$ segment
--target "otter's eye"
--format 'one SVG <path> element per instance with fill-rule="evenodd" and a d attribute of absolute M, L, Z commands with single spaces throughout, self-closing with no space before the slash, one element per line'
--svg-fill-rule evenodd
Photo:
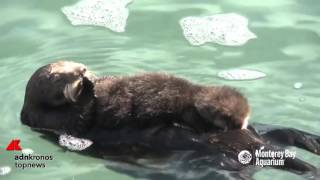
<path fill-rule="evenodd" d="M 58 74 L 55 74 L 51 76 L 50 79 L 51 81 L 55 83 L 59 82 L 63 80 L 63 77 L 62 76 Z"/>
<path fill-rule="evenodd" d="M 62 93 L 58 93 L 55 95 L 55 99 L 58 100 L 64 99 L 64 97 Z"/>
<path fill-rule="evenodd" d="M 50 73 L 49 80 L 55 80 L 60 77 L 60 75 L 55 73 L 51 74 Z"/>

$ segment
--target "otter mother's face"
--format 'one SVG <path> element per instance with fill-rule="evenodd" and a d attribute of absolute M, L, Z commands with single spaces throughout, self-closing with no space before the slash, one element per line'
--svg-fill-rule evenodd
<path fill-rule="evenodd" d="M 87 70 L 86 66 L 82 64 L 69 61 L 59 61 L 42 67 L 35 72 L 28 83 L 26 92 L 26 96 L 28 96 L 33 102 L 31 103 L 37 103 L 53 107 L 60 106 L 69 103 L 76 103 L 81 94 L 85 87 L 85 81 L 89 81 L 94 82 L 95 77 L 92 73 Z"/>

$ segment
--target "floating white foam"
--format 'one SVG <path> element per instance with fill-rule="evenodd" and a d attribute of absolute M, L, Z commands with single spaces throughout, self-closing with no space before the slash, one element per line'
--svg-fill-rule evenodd
<path fill-rule="evenodd" d="M 113 31 L 118 32 L 125 32 L 126 22 L 129 14 L 129 10 L 125 7 L 133 0 L 82 0 L 77 3 L 71 6 L 67 6 L 62 8 L 62 12 L 67 16 L 72 25 L 89 25 L 102 26 L 108 28 Z"/>
<path fill-rule="evenodd" d="M 256 35 L 248 29 L 248 20 L 244 17 L 234 13 L 230 13 L 226 14 L 219 14 L 211 16 L 199 17 L 187 17 L 180 20 L 180 26 L 182 27 L 185 38 L 193 45 L 201 45 L 207 42 L 211 42 L 223 45 L 230 46 L 239 46 L 244 44 L 251 39 L 256 38 Z"/>
<path fill-rule="evenodd" d="M 27 148 L 26 149 L 22 149 L 22 153 L 26 155 L 32 154 L 35 152 L 31 149 Z"/>
<path fill-rule="evenodd" d="M 303 84 L 300 82 L 296 82 L 294 85 L 295 90 L 296 89 L 298 89 L 302 88 Z"/>
<path fill-rule="evenodd" d="M 9 166 L 0 166 L 0 176 L 4 176 L 10 173 L 11 171 L 11 167 Z"/>
<path fill-rule="evenodd" d="M 231 69 L 233 70 L 222 71 L 218 73 L 218 77 L 228 80 L 251 80 L 258 79 L 262 78 L 266 76 L 266 74 L 262 72 L 254 70 L 242 69 Z"/>
<path fill-rule="evenodd" d="M 81 151 L 91 146 L 93 142 L 87 139 L 83 139 L 74 137 L 73 136 L 64 134 L 65 135 L 60 135 L 59 140 L 59 144 L 64 147 L 65 147 L 70 150 L 75 151 Z"/>

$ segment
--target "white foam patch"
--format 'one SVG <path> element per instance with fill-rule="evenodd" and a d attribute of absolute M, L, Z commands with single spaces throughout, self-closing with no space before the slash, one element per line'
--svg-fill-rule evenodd
<path fill-rule="evenodd" d="M 10 173 L 11 171 L 11 167 L 9 166 L 0 166 L 0 176 L 4 176 Z"/>
<path fill-rule="evenodd" d="M 210 42 L 216 43 L 221 45 L 232 46 L 240 46 L 246 43 L 249 40 L 258 37 L 248 29 L 248 20 L 244 17 L 234 13 L 229 13 L 227 14 L 219 14 L 211 16 L 199 17 L 187 17 L 180 20 L 180 26 L 182 27 L 183 33 L 186 39 L 193 45 L 201 45 Z"/>
<path fill-rule="evenodd" d="M 100 26 L 105 27 L 115 32 L 124 32 L 125 30 L 127 19 L 129 15 L 129 10 L 125 7 L 133 0 L 82 0 L 77 3 L 73 5 L 64 7 L 63 6 L 62 11 L 66 16 L 72 25 L 89 25 Z"/>
<path fill-rule="evenodd" d="M 91 146 L 94 143 L 91 140 L 85 139 L 74 137 L 73 136 L 64 134 L 65 135 L 60 135 L 59 140 L 59 144 L 64 147 L 72 151 L 81 151 Z"/>
<path fill-rule="evenodd" d="M 32 149 L 28 148 L 24 149 L 22 149 L 22 153 L 25 155 L 33 154 L 34 152 Z"/>
<path fill-rule="evenodd" d="M 299 89 L 303 87 L 303 83 L 299 82 L 295 82 L 297 83 L 294 83 L 294 87 L 295 89 Z"/>
<path fill-rule="evenodd" d="M 251 80 L 258 79 L 262 78 L 266 76 L 266 74 L 262 72 L 254 70 L 242 69 L 231 69 L 233 70 L 222 71 L 218 73 L 218 77 L 228 80 Z"/>

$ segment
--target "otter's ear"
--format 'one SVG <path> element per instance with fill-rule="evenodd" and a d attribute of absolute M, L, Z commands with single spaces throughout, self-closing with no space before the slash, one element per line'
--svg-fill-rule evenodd
<path fill-rule="evenodd" d="M 73 102 L 73 103 L 77 102 L 78 98 L 81 93 L 83 89 L 83 84 L 82 79 L 78 79 L 73 82 L 68 84 L 64 87 L 63 93 L 65 97 L 69 102 Z"/>

